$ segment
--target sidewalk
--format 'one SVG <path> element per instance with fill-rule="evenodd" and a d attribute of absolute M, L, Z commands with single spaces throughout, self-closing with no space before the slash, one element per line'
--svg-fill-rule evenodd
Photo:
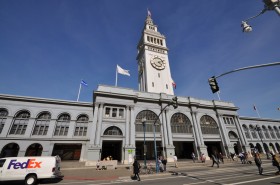
<path fill-rule="evenodd" d="M 95 166 L 91 167 L 85 166 L 85 162 L 71 161 L 63 161 L 61 164 L 61 170 L 64 175 L 64 179 L 67 180 L 109 180 L 126 179 L 130 179 L 130 177 L 133 173 L 133 170 L 131 165 L 127 165 L 119 164 L 115 170 L 96 170 Z M 210 160 L 206 161 L 206 163 L 201 163 L 200 161 L 196 161 L 194 164 L 192 160 L 182 160 L 178 162 L 178 168 L 175 168 L 175 166 L 173 162 L 171 163 L 167 163 L 167 172 L 162 172 L 150 174 L 140 174 L 141 178 L 145 178 L 153 176 L 161 176 L 170 175 L 174 172 L 177 172 L 183 170 L 181 169 L 193 168 L 212 165 L 212 161 Z M 226 158 L 225 163 L 226 164 L 233 163 L 240 164 L 240 161 L 230 161 Z M 140 162 L 143 167 L 143 163 L 145 162 L 141 161 Z"/>

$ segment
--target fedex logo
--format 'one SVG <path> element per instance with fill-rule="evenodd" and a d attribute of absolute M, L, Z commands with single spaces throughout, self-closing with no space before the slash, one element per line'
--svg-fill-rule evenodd
<path fill-rule="evenodd" d="M 13 168 L 14 169 L 23 169 L 28 168 L 26 169 L 35 168 L 41 168 L 41 163 L 43 162 L 36 162 L 35 159 L 29 159 L 25 162 L 15 162 L 18 160 L 11 160 L 8 166 L 8 168 L 9 170 L 12 166 Z"/>

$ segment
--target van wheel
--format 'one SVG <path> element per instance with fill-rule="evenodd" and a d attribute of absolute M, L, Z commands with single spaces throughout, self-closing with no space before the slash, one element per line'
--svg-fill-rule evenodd
<path fill-rule="evenodd" d="M 28 175 L 25 179 L 25 185 L 35 185 L 37 182 L 37 176 L 35 175 Z"/>

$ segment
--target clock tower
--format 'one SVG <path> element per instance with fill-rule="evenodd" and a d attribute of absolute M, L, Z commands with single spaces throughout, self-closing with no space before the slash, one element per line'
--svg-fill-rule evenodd
<path fill-rule="evenodd" d="M 166 43 L 165 36 L 158 32 L 157 25 L 153 24 L 153 21 L 151 17 L 151 14 L 148 10 L 148 14 L 143 28 L 142 35 L 137 47 L 138 51 L 137 59 L 138 63 L 138 79 L 139 91 L 158 93 L 165 93 L 170 95 L 174 95 L 173 87 L 168 57 L 168 48 L 166 47 Z"/>

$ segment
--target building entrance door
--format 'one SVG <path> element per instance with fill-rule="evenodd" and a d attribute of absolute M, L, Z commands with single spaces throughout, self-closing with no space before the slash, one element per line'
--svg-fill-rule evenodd
<path fill-rule="evenodd" d="M 104 158 L 115 160 L 121 161 L 122 154 L 121 156 L 122 148 L 122 141 L 103 141 L 102 146 L 101 156 L 101 160 L 106 159 Z"/>
<path fill-rule="evenodd" d="M 208 156 L 211 157 L 211 155 L 215 152 L 219 153 L 222 152 L 221 146 L 221 142 L 216 142 L 212 141 L 214 142 L 205 142 L 205 144 L 207 147 Z"/>
<path fill-rule="evenodd" d="M 191 156 L 192 152 L 196 152 L 194 150 L 193 142 L 176 141 L 173 142 L 173 143 L 175 147 L 175 153 L 178 159 L 189 159 L 193 158 Z"/>

